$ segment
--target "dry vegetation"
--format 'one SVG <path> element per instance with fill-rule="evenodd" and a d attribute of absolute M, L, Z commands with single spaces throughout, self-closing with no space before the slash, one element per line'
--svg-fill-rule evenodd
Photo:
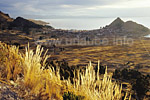
<path fill-rule="evenodd" d="M 18 47 L 12 46 L 11 46 L 4 44 L 0 43 L 0 66 L 1 64 L 0 68 L 1 74 L 0 72 L 0 77 L 2 78 L 6 78 L 8 80 L 15 80 L 17 79 L 17 75 L 21 74 L 22 70 L 22 56 L 19 52 L 19 51 Z"/>
<path fill-rule="evenodd" d="M 144 66 L 149 66 L 150 64 L 149 59 L 150 61 L 149 49 L 150 51 L 150 40 L 148 39 L 143 39 L 139 40 L 134 40 L 134 41 L 133 45 L 114 45 L 98 46 L 84 47 L 84 45 L 81 49 L 81 47 L 67 48 L 66 46 L 65 50 L 58 55 L 52 55 L 52 57 L 55 57 L 59 59 L 57 60 L 61 60 L 64 59 L 68 62 L 70 66 L 73 65 L 87 65 L 88 63 L 88 61 L 92 61 L 95 64 L 97 64 L 97 60 L 99 60 L 104 64 L 108 66 L 108 70 L 110 70 L 113 72 L 116 67 L 117 69 L 117 66 L 124 67 L 125 64 L 129 62 L 133 62 L 134 65 L 130 67 L 132 67 L 136 69 L 136 66 L 143 66 L 143 67 L 139 69 L 141 73 L 142 72 L 148 74 L 150 73 L 150 70 Z M 111 66 L 114 65 L 115 67 L 115 68 Z"/>
<path fill-rule="evenodd" d="M 29 45 L 26 49 L 26 50 L 25 54 L 19 53 L 19 49 L 17 47 L 13 46 L 9 46 L 5 44 L 1 43 L 0 44 L 0 80 L 6 81 L 9 82 L 9 80 L 13 80 L 17 85 L 21 87 L 25 87 L 23 91 L 27 92 L 25 96 L 33 95 L 36 97 L 33 99 L 40 99 L 44 100 L 47 99 L 52 100 L 50 99 L 62 100 L 64 92 L 69 92 L 67 91 L 74 93 L 75 95 L 79 95 L 83 96 L 85 100 L 120 100 L 122 97 L 121 93 L 122 89 L 122 86 L 117 84 L 116 82 L 112 82 L 112 78 L 107 74 L 107 70 L 106 72 L 103 76 L 99 76 L 99 70 L 96 74 L 94 70 L 91 63 L 87 66 L 85 72 L 77 71 L 77 73 L 74 72 L 75 77 L 74 78 L 73 85 L 70 80 L 60 80 L 60 76 L 59 69 L 55 71 L 53 68 L 49 67 L 49 69 L 45 69 L 46 63 L 46 61 L 49 56 L 47 56 L 45 52 L 43 55 L 43 50 L 44 49 L 39 46 L 38 45 L 34 54 L 34 51 L 29 49 Z M 17 80 L 22 80 L 23 81 L 19 81 Z M 125 99 L 127 99 L 126 96 Z"/>

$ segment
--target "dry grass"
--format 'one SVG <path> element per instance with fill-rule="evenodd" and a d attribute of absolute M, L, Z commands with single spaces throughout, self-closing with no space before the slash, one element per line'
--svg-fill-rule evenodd
<path fill-rule="evenodd" d="M 41 56 L 43 52 L 43 48 L 42 48 L 39 46 L 37 46 L 35 53 L 35 55 L 33 51 L 34 50 L 30 50 L 28 45 L 28 48 L 26 48 L 26 52 L 24 56 L 23 57 L 24 74 L 24 82 L 25 86 L 29 88 L 30 89 L 30 93 L 39 95 L 42 89 L 42 93 L 47 96 L 51 99 L 52 98 L 61 98 L 62 100 L 62 94 L 60 97 L 61 89 L 61 82 L 59 74 L 54 71 L 50 68 L 51 69 L 44 69 L 46 65 L 46 61 L 49 56 L 46 55 L 46 52 L 42 58 Z"/>
<path fill-rule="evenodd" d="M 25 87 L 28 91 L 28 95 L 33 94 L 44 100 L 45 99 L 49 99 L 49 100 L 53 99 L 62 100 L 63 98 L 63 94 L 65 91 L 69 91 L 75 93 L 73 94 L 84 96 L 86 100 L 119 100 L 121 99 L 121 95 L 122 87 L 114 82 L 112 82 L 112 80 L 110 76 L 105 73 L 104 76 L 99 77 L 99 72 L 97 73 L 96 74 L 91 63 L 86 68 L 85 72 L 82 72 L 78 71 L 77 76 L 74 77 L 74 84 L 71 83 L 70 80 L 60 80 L 60 75 L 59 70 L 58 68 L 55 72 L 54 68 L 44 69 L 46 65 L 45 63 L 47 59 L 49 56 L 46 55 L 46 52 L 42 57 L 43 50 L 44 49 L 39 46 L 37 46 L 35 53 L 31 50 L 29 49 L 29 45 L 24 55 L 21 55 L 16 47 L 12 46 L 8 46 L 1 43 L 0 46 L 0 52 L 7 53 L 1 57 L 2 64 L 6 66 L 4 70 L 9 73 L 5 73 L 7 77 L 8 80 L 12 77 L 16 79 L 17 75 L 21 72 L 23 72 L 23 82 Z M 6 60 L 2 60 L 3 58 L 8 59 Z M 13 74 L 12 71 L 12 66 L 13 68 Z"/>
<path fill-rule="evenodd" d="M 19 52 L 19 51 L 18 47 L 14 46 L 10 46 L 5 44 L 0 43 L 0 72 L 1 70 L 0 77 L 2 78 L 6 78 L 7 80 L 11 80 L 10 79 L 15 81 L 16 80 L 18 75 L 21 73 L 22 73 L 22 56 Z"/>
<path fill-rule="evenodd" d="M 84 98 L 87 100 L 118 100 L 122 97 L 121 96 L 122 87 L 121 87 L 114 82 L 112 82 L 111 77 L 107 75 L 107 70 L 106 68 L 106 72 L 102 78 L 101 76 L 100 78 L 99 73 L 100 72 L 96 73 L 95 72 L 91 63 L 87 66 L 85 73 L 78 73 L 78 78 L 74 80 L 75 83 L 72 90 L 71 88 L 70 91 L 71 91 L 78 95 L 82 95 L 86 97 Z M 98 68 L 99 70 L 99 65 Z M 71 85 L 70 87 L 72 88 Z"/>
<path fill-rule="evenodd" d="M 33 93 L 34 91 L 34 93 L 39 91 L 40 88 L 44 86 L 42 86 L 43 84 L 40 78 L 41 78 L 41 77 L 43 73 L 43 72 L 41 63 L 42 59 L 41 55 L 43 50 L 42 48 L 41 51 L 39 45 L 36 50 L 36 51 L 35 55 L 32 49 L 31 51 L 29 48 L 29 45 L 27 49 L 26 47 L 26 52 L 24 56 L 23 57 L 24 74 L 24 82 L 25 86 L 32 90 Z M 43 64 L 45 64 L 44 61 Z M 47 58 L 42 58 L 45 59 Z"/>
<path fill-rule="evenodd" d="M 59 53 L 61 54 L 57 55 L 52 55 L 52 57 L 57 57 L 59 61 L 60 60 L 64 59 L 69 63 L 70 67 L 72 65 L 87 65 L 88 63 L 88 61 L 90 61 L 94 62 L 94 64 L 99 60 L 101 60 L 104 65 L 108 65 L 108 70 L 112 72 L 114 71 L 112 67 L 112 70 L 110 65 L 114 65 L 115 68 L 117 68 L 117 66 L 123 66 L 127 63 L 129 62 L 133 62 L 134 63 L 134 67 L 136 68 L 135 66 L 143 66 L 143 68 L 140 68 L 141 72 L 148 74 L 150 73 L 150 71 L 148 68 L 144 68 L 144 66 L 149 66 L 150 64 L 150 54 L 149 56 L 150 50 L 150 41 L 149 39 L 145 40 L 144 39 L 142 40 L 134 40 L 134 44 L 132 46 L 128 45 L 122 45 L 124 46 L 116 45 L 110 45 L 102 46 L 104 45 L 97 46 L 85 47 L 87 46 L 82 47 L 78 46 L 74 47 L 68 47 L 70 48 L 65 47 L 65 51 Z M 146 69 L 148 70 L 145 70 Z"/>

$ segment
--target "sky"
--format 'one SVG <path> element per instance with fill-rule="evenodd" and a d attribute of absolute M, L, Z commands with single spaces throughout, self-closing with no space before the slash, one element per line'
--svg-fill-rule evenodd
<path fill-rule="evenodd" d="M 4 12 L 9 13 L 11 17 L 16 18 L 14 17 L 20 16 L 28 18 L 38 19 L 53 18 L 63 18 L 86 17 L 119 17 L 150 17 L 150 0 L 0 0 L 0 10 Z"/>

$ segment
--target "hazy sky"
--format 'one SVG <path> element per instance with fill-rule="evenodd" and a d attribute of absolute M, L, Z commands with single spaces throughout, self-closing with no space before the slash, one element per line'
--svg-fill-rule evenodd
<path fill-rule="evenodd" d="M 150 0 L 0 0 L 0 10 L 10 14 L 11 16 L 12 17 L 21 16 L 29 18 L 34 18 L 38 19 L 43 18 L 48 18 L 67 17 L 79 17 L 83 16 L 90 17 L 119 17 L 117 16 L 124 17 L 150 17 Z"/>

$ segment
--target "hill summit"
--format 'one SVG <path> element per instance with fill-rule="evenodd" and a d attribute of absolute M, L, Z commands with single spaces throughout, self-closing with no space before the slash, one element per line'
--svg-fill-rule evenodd
<path fill-rule="evenodd" d="M 122 19 L 118 17 L 118 18 L 113 21 L 109 26 L 111 27 L 120 28 L 124 25 L 124 21 Z"/>

